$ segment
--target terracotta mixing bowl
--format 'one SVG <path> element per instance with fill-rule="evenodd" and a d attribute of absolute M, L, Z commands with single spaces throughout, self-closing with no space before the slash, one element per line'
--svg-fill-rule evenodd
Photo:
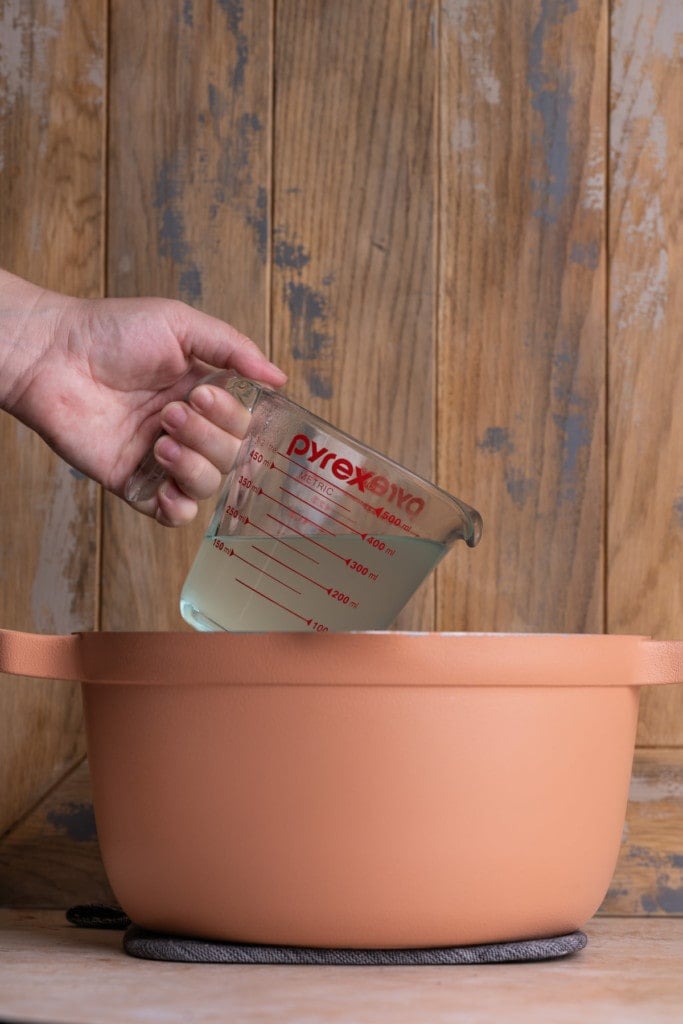
<path fill-rule="evenodd" d="M 82 681 L 97 829 L 106 870 L 119 902 L 135 922 L 150 929 L 217 939 L 320 946 L 421 947 L 512 940 L 570 932 L 586 923 L 605 897 L 619 851 L 627 799 L 641 686 L 683 680 L 683 645 L 633 636 L 366 633 L 362 634 L 80 634 L 53 638 L 0 631 L 0 671 Z"/>

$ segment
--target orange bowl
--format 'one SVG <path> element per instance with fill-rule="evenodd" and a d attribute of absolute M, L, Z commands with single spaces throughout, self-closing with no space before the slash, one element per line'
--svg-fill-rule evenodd
<path fill-rule="evenodd" d="M 683 680 L 683 644 L 630 636 L 369 633 L 349 634 L 257 634 L 121 633 L 44 637 L 0 631 L 0 671 L 82 680 L 90 765 L 99 841 L 108 878 L 124 910 L 140 926 L 172 933 L 233 941 L 339 947 L 420 947 L 482 943 L 562 934 L 579 928 L 593 915 L 606 894 L 618 856 L 626 809 L 641 685 Z"/>

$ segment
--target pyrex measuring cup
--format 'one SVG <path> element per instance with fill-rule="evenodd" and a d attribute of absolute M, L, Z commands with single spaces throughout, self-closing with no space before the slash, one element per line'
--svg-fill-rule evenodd
<path fill-rule="evenodd" d="M 339 631 L 384 629 L 389 626 L 416 588 L 458 538 L 473 548 L 481 536 L 481 517 L 474 509 L 292 402 L 284 396 L 226 370 L 209 378 L 237 397 L 251 414 L 250 424 L 234 465 L 226 479 L 213 518 L 182 589 L 180 607 L 184 620 L 201 631 Z"/>

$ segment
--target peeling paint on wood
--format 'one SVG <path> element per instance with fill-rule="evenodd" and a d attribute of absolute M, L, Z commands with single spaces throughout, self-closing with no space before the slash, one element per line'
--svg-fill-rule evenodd
<path fill-rule="evenodd" d="M 0 12 L 0 117 L 4 116 L 8 109 L 21 98 L 28 102 L 32 110 L 39 111 L 43 108 L 50 86 L 49 78 L 35 74 L 35 69 L 48 67 L 47 49 L 59 35 L 65 19 L 65 0 L 51 0 L 41 5 L 45 20 L 38 20 L 32 7 L 22 0 L 4 0 Z"/>
<path fill-rule="evenodd" d="M 267 350 L 271 309 L 269 286 L 270 229 L 272 1 L 224 5 L 215 0 L 137 1 L 117 0 L 109 5 L 108 197 L 110 214 L 107 233 L 108 288 L 111 295 L 163 295 L 182 299 L 231 324 Z M 104 497 L 106 529 L 102 551 L 101 629 L 181 629 L 177 596 L 202 534 L 204 509 L 194 524 L 182 531 L 161 531 L 108 495 Z"/>
<path fill-rule="evenodd" d="M 590 448 L 592 440 L 592 430 L 584 412 L 568 412 L 561 414 L 553 414 L 553 421 L 561 436 L 561 485 L 559 493 L 559 498 L 561 502 L 576 500 L 578 495 L 577 489 L 580 481 L 579 471 L 584 453 Z M 580 398 L 573 401 L 580 402 Z"/>
<path fill-rule="evenodd" d="M 530 499 L 534 499 L 538 496 L 539 483 L 537 479 L 526 475 L 524 469 L 506 465 L 503 472 L 503 477 L 506 491 L 514 506 L 522 509 Z"/>
<path fill-rule="evenodd" d="M 80 843 L 96 840 L 97 834 L 93 807 L 91 802 L 81 802 L 69 801 L 64 804 L 47 811 L 46 818 L 47 823 L 73 841 Z"/>
<path fill-rule="evenodd" d="M 218 0 L 218 5 L 225 13 L 228 29 L 234 39 L 236 53 L 236 57 L 231 77 L 232 88 L 236 91 L 240 91 L 244 85 L 245 71 L 249 57 L 249 39 L 243 29 L 244 7 L 242 0 Z"/>
<path fill-rule="evenodd" d="M 680 98 L 683 93 L 683 5 L 677 0 L 615 0 L 611 5 L 611 62 L 609 238 L 609 371 L 611 392 L 610 415 L 608 554 L 608 631 L 680 637 L 683 600 L 681 581 L 682 542 L 677 495 L 683 461 L 683 349 L 680 344 L 683 292 L 677 268 L 681 265 L 680 184 L 683 167 L 682 127 Z M 683 743 L 683 687 L 647 689 L 642 695 L 638 742 L 648 746 L 672 746 Z"/>
<path fill-rule="evenodd" d="M 498 426 L 487 427 L 481 440 L 477 441 L 477 449 L 489 455 L 503 455 L 502 476 L 506 492 L 514 507 L 523 508 L 527 502 L 536 498 L 538 494 L 538 481 L 526 473 L 524 467 L 520 465 L 515 465 L 510 457 L 514 455 L 516 450 L 512 431 L 506 427 Z"/>
<path fill-rule="evenodd" d="M 115 901 L 107 880 L 99 850 L 92 807 L 92 796 L 87 762 L 82 762 L 74 769 L 13 829 L 0 841 L 0 906 L 64 908 L 73 904 L 92 902 L 111 903 Z"/>
<path fill-rule="evenodd" d="M 465 562 L 456 584 L 444 574 L 438 588 L 439 629 L 595 631 L 602 630 L 602 520 L 604 505 L 605 318 L 604 233 L 607 85 L 607 7 L 599 0 L 536 0 L 523 11 L 492 2 L 462 5 L 473 17 L 493 27 L 493 41 L 485 53 L 502 85 L 499 104 L 486 103 L 479 84 L 474 49 L 486 46 L 481 35 L 462 45 L 462 13 L 441 18 L 440 167 L 439 395 L 436 444 L 442 487 L 471 497 L 473 504 L 506 524 Z M 508 439 L 487 431 L 492 424 L 511 431 Z M 455 446 L 440 442 L 440 438 L 458 438 Z"/>
<path fill-rule="evenodd" d="M 584 210 L 604 211 L 606 205 L 606 175 L 605 171 L 607 146 L 606 141 L 607 125 L 594 125 L 591 129 L 586 164 L 586 173 L 581 202 Z"/>
<path fill-rule="evenodd" d="M 637 750 L 632 775 L 623 844 L 613 881 L 602 909 L 603 913 L 631 915 L 647 914 L 652 915 L 683 914 L 683 749 Z"/>
<path fill-rule="evenodd" d="M 573 243 L 570 253 L 570 261 L 589 270 L 593 271 L 597 269 L 600 263 L 601 251 L 599 243 L 596 240 L 585 244 L 577 242 Z"/>
<path fill-rule="evenodd" d="M 677 497 L 674 503 L 673 509 L 676 517 L 677 522 L 680 527 L 683 527 L 683 484 L 680 489 Z"/>
<path fill-rule="evenodd" d="M 496 41 L 496 33 L 495 24 L 482 16 L 480 0 L 447 0 L 442 7 L 443 15 L 449 22 L 459 37 L 463 51 L 469 53 L 473 68 L 473 79 L 478 93 L 487 104 L 497 106 L 501 100 L 501 81 L 490 55 Z"/>
<path fill-rule="evenodd" d="M 514 446 L 509 429 L 501 426 L 487 427 L 482 440 L 477 442 L 477 447 L 484 451 L 492 453 L 506 452 L 507 453 L 514 451 Z"/>
<path fill-rule="evenodd" d="M 257 114 L 252 112 L 244 112 L 238 118 L 236 122 L 223 138 L 221 151 L 216 170 L 216 179 L 225 187 L 227 198 L 238 195 L 252 182 L 252 161 L 251 156 L 255 138 L 263 129 L 263 125 Z"/>
<path fill-rule="evenodd" d="M 192 248 L 187 239 L 183 203 L 187 182 L 186 159 L 180 154 L 162 161 L 155 185 L 155 194 L 154 205 L 160 211 L 158 233 L 158 251 L 160 256 L 169 258 L 179 269 L 178 282 L 180 297 L 191 303 L 199 303 L 202 297 L 202 275 L 198 264 L 192 257 Z"/>
<path fill-rule="evenodd" d="M 281 269 L 287 269 L 300 270 L 311 261 L 311 257 L 302 244 L 291 241 L 286 237 L 281 237 L 285 232 L 281 229 L 275 231 L 275 238 L 273 252 L 273 258 L 275 265 Z"/>
<path fill-rule="evenodd" d="M 557 221 L 569 195 L 573 155 L 570 143 L 570 116 L 573 103 L 572 93 L 574 70 L 569 64 L 558 62 L 554 36 L 563 28 L 563 22 L 577 10 L 577 0 L 542 0 L 540 15 L 532 33 L 530 42 L 528 80 L 533 110 L 539 115 L 540 129 L 535 135 L 534 144 L 542 154 L 542 174 L 532 178 L 531 187 L 536 197 L 534 215 L 551 224 Z"/>
<path fill-rule="evenodd" d="M 258 256 L 261 263 L 266 264 L 268 256 L 269 224 L 269 207 L 267 190 L 262 186 L 258 186 L 254 203 L 247 206 L 244 211 L 245 222 L 252 230 L 254 237 Z"/>
<path fill-rule="evenodd" d="M 332 379 L 331 366 L 325 369 L 320 361 L 324 359 L 331 359 L 333 350 L 334 336 L 327 328 L 330 318 L 329 301 L 327 295 L 303 282 L 290 280 L 285 285 L 285 299 L 290 315 L 292 354 L 295 360 L 304 361 L 303 369 L 311 394 L 320 398 L 330 398 L 332 394 Z M 314 362 L 314 366 L 304 364 Z"/>
<path fill-rule="evenodd" d="M 663 757 L 661 762 L 654 757 L 655 770 L 652 769 L 650 760 L 642 763 L 640 767 L 636 766 L 632 776 L 629 794 L 629 800 L 634 803 L 658 803 L 670 801 L 679 801 L 683 812 L 683 764 L 667 762 Z"/>
<path fill-rule="evenodd" d="M 0 0 L 0 230 L 2 266 L 46 287 L 91 299 L 102 294 L 104 218 L 104 77 L 106 18 L 101 0 Z M 29 429 L 6 415 L 0 417 L 0 451 L 2 458 L 0 501 L 1 540 L 0 617 L 1 626 L 34 632 L 64 633 L 95 628 L 97 621 L 98 496 L 96 487 L 62 462 Z M 83 752 L 81 701 L 77 684 L 55 681 L 2 680 L 0 695 L 0 892 L 13 888 L 6 870 L 7 831 L 56 783 Z M 30 892 L 47 856 L 35 846 L 31 858 L 26 847 L 16 850 Z"/>
<path fill-rule="evenodd" d="M 90 628 L 90 618 L 84 618 L 84 582 L 81 576 L 84 566 L 84 552 L 94 553 L 96 542 L 96 526 L 94 501 L 83 503 L 82 489 L 87 488 L 94 500 L 95 486 L 91 481 L 84 481 L 76 486 L 69 466 L 58 461 L 54 471 L 51 496 L 45 510 L 35 571 L 31 588 L 31 611 L 33 628 L 39 632 L 54 633 L 69 633 L 76 630 Z"/>
<path fill-rule="evenodd" d="M 209 194 L 208 215 L 210 221 L 216 221 L 221 207 L 227 205 L 242 217 L 252 231 L 259 260 L 263 264 L 267 256 L 268 206 L 267 191 L 263 186 L 253 186 L 253 156 L 254 136 L 263 131 L 263 126 L 257 114 L 249 111 L 242 113 L 233 124 L 229 121 L 230 103 L 214 83 L 210 83 L 207 92 L 209 119 L 202 113 L 198 114 L 199 130 L 219 134 L 218 147 L 212 146 L 213 160 L 209 156 L 209 146 L 198 149 L 198 160 L 193 161 L 183 149 L 163 160 L 156 179 L 154 205 L 159 210 L 158 249 L 160 256 L 169 258 L 178 268 L 178 287 L 181 298 L 193 304 L 200 304 L 204 296 L 203 272 L 197 242 L 189 243 L 185 212 L 193 203 L 195 195 L 202 202 Z"/>
<path fill-rule="evenodd" d="M 677 0 L 661 0 L 650 6 L 632 2 L 619 2 L 613 11 L 612 34 L 615 43 L 612 54 L 613 78 L 616 84 L 610 120 L 612 152 L 612 183 L 614 192 L 625 196 L 619 225 L 626 241 L 636 249 L 647 244 L 651 259 L 616 268 L 612 289 L 612 314 L 620 331 L 644 322 L 658 331 L 664 324 L 669 301 L 669 257 L 667 241 L 667 212 L 662 208 L 662 195 L 655 183 L 666 175 L 670 154 L 669 125 L 659 106 L 659 78 L 683 56 L 683 5 Z M 680 118 L 679 125 L 670 125 L 677 133 L 675 144 L 680 148 Z"/>
<path fill-rule="evenodd" d="M 184 25 L 190 28 L 194 28 L 194 5 L 193 0 L 183 0 L 182 9 L 182 18 Z"/>
<path fill-rule="evenodd" d="M 231 0 L 182 0 L 170 5 L 152 0 L 141 22 L 136 5 L 112 4 L 110 34 L 112 74 L 109 135 L 113 157 L 109 168 L 112 202 L 127 215 L 112 218 L 109 235 L 110 289 L 125 294 L 170 294 L 227 320 L 260 343 L 267 342 L 269 303 L 265 296 L 269 242 L 270 76 L 267 70 L 271 43 L 271 2 L 249 5 Z M 136 227 L 145 222 L 147 235 Z"/>
<path fill-rule="evenodd" d="M 0 7 L 0 176 L 6 169 L 13 175 L 17 173 L 17 162 L 11 166 L 6 164 L 10 133 L 17 122 L 19 109 L 30 111 L 33 117 L 47 123 L 52 84 L 49 74 L 45 73 L 52 65 L 54 50 L 65 20 L 65 0 L 48 0 L 38 12 L 22 0 L 5 0 Z M 101 102 L 101 82 L 95 80 L 102 62 L 89 53 L 86 59 L 86 67 L 79 70 L 79 80 L 92 83 L 90 100 L 97 104 Z M 48 132 L 36 134 L 36 159 L 44 160 Z M 7 266 L 8 254 L 3 256 L 3 265 Z"/>

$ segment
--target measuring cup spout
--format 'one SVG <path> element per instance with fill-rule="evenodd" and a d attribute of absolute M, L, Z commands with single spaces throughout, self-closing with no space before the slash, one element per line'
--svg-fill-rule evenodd
<path fill-rule="evenodd" d="M 473 508 L 462 503 L 459 503 L 464 517 L 466 521 L 466 529 L 461 535 L 468 546 L 472 548 L 476 546 L 481 539 L 483 527 L 483 523 L 482 518 L 479 512 Z"/>

